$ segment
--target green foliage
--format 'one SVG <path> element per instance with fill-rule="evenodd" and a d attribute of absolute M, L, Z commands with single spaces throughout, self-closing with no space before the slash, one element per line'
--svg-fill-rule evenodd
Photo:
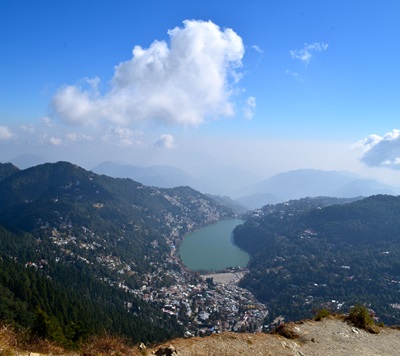
<path fill-rule="evenodd" d="M 142 287 L 145 278 L 154 273 L 154 287 L 162 287 L 175 282 L 167 273 L 178 266 L 168 261 L 171 249 L 166 240 L 178 225 L 181 236 L 194 227 L 207 224 L 211 218 L 232 216 L 233 212 L 198 192 L 188 187 L 165 189 L 144 186 L 129 179 L 116 179 L 98 175 L 66 162 L 60 162 L 53 164 L 46 164 L 19 171 L 8 165 L 0 165 L 0 274 L 0 319 L 25 328 L 32 328 L 35 335 L 48 338 L 72 347 L 89 335 L 106 331 L 116 335 L 123 335 L 135 342 L 155 342 L 182 335 L 183 328 L 174 317 L 166 316 L 157 304 L 144 302 L 137 298 L 132 290 Z M 163 272 L 156 268 L 155 263 L 163 267 Z"/>
<path fill-rule="evenodd" d="M 308 198 L 297 202 L 289 202 L 279 207 L 263 207 L 264 215 L 251 218 L 234 230 L 234 241 L 242 248 L 250 252 L 252 257 L 249 263 L 250 272 L 242 279 L 241 286 L 249 289 L 262 301 L 268 304 L 270 313 L 268 323 L 281 314 L 287 320 L 297 320 L 311 317 L 313 309 L 334 308 L 345 313 L 345 305 L 353 305 L 357 302 L 368 303 L 385 324 L 398 324 L 400 317 L 400 311 L 391 306 L 398 303 L 398 283 L 400 276 L 400 197 L 378 195 L 342 205 L 319 207 L 315 202 L 321 200 Z"/>
<path fill-rule="evenodd" d="M 377 333 L 378 329 L 375 327 L 375 323 L 373 318 L 367 308 L 363 305 L 355 305 L 355 306 L 351 308 L 347 317 L 346 320 L 350 322 L 355 326 L 366 330 L 372 333 Z"/>
<path fill-rule="evenodd" d="M 0 163 L 0 181 L 13 175 L 13 174 L 18 172 L 19 170 L 17 167 L 10 163 Z"/>
<path fill-rule="evenodd" d="M 293 325 L 284 323 L 285 324 L 281 324 L 274 328 L 274 329 L 272 332 L 272 334 L 277 334 L 284 337 L 288 339 L 297 339 L 300 337 L 299 336 L 293 329 Z"/>
<path fill-rule="evenodd" d="M 326 309 L 322 309 L 318 311 L 314 318 L 315 321 L 321 321 L 322 319 L 327 317 L 331 315 L 331 314 L 330 310 Z"/>
<path fill-rule="evenodd" d="M 35 320 L 34 327 L 33 325 L 32 332 L 34 335 L 43 339 L 47 339 L 53 341 L 55 341 L 61 344 L 65 342 L 65 338 L 62 330 L 55 316 L 51 317 L 45 312 L 40 308 L 38 307 L 36 311 Z"/>

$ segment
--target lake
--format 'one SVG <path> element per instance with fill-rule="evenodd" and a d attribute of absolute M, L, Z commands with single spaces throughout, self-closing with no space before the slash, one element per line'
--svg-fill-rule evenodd
<path fill-rule="evenodd" d="M 234 228 L 245 221 L 239 219 L 223 220 L 211 225 L 206 226 L 194 232 L 187 235 L 180 246 L 179 251 L 182 260 L 186 267 L 192 270 L 203 270 L 212 271 L 238 266 L 245 267 L 249 260 L 249 255 L 245 252 L 233 244 L 232 235 Z"/>

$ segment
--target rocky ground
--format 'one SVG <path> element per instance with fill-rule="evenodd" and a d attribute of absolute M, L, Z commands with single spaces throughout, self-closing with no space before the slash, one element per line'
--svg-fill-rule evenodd
<path fill-rule="evenodd" d="M 225 333 L 204 338 L 180 339 L 174 340 L 170 343 L 177 351 L 177 355 L 187 356 L 248 355 L 305 355 L 310 356 L 359 355 L 400 355 L 400 331 L 388 328 L 380 328 L 380 334 L 372 334 L 352 326 L 341 320 L 326 318 L 321 321 L 305 321 L 291 324 L 287 326 L 296 338 L 288 339 L 280 335 L 262 334 L 249 334 Z M 146 351 L 150 354 L 159 350 L 157 347 Z"/>
<path fill-rule="evenodd" d="M 348 324 L 340 319 L 326 318 L 319 322 L 308 320 L 295 323 L 286 324 L 285 329 L 286 334 L 290 334 L 291 338 L 275 334 L 266 334 L 232 333 L 228 332 L 205 337 L 196 337 L 188 339 L 175 339 L 163 344 L 141 350 L 137 347 L 129 347 L 114 339 L 103 339 L 85 348 L 79 353 L 64 353 L 59 350 L 54 349 L 46 353 L 42 353 L 6 348 L 2 340 L 4 335 L 0 334 L 0 355 L 48 356 L 53 355 L 84 356 L 117 355 L 160 355 L 201 356 L 217 356 L 240 355 L 252 356 L 259 355 L 265 356 L 272 355 L 320 356 L 353 355 L 361 356 L 366 355 L 400 355 L 400 330 L 386 327 L 379 328 L 379 334 L 372 334 Z"/>

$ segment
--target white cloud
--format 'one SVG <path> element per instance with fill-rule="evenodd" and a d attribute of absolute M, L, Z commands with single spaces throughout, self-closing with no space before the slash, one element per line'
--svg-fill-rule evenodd
<path fill-rule="evenodd" d="M 309 44 L 305 43 L 304 48 L 297 50 L 290 50 L 289 52 L 292 58 L 294 59 L 298 59 L 304 63 L 306 65 L 308 65 L 310 61 L 313 57 L 315 52 L 321 52 L 327 50 L 329 45 L 325 43 L 321 42 L 322 43 L 314 42 L 316 43 Z"/>
<path fill-rule="evenodd" d="M 142 132 L 134 130 L 124 127 L 109 127 L 104 135 L 103 134 L 102 141 L 105 143 L 121 147 L 127 147 L 135 145 L 141 145 L 139 138 L 142 134 Z"/>
<path fill-rule="evenodd" d="M 158 147 L 169 149 L 171 149 L 175 147 L 174 141 L 174 137 L 172 135 L 168 134 L 162 134 L 159 139 L 155 142 L 153 146 Z"/>
<path fill-rule="evenodd" d="M 246 104 L 243 110 L 244 112 L 244 117 L 246 120 L 250 120 L 253 118 L 254 112 L 256 105 L 256 98 L 252 96 L 247 99 Z"/>
<path fill-rule="evenodd" d="M 41 118 L 40 119 L 42 126 L 47 127 L 51 127 L 53 126 L 53 122 L 52 119 L 46 116 Z"/>
<path fill-rule="evenodd" d="M 263 54 L 264 52 L 259 46 L 255 45 L 251 46 L 254 50 L 260 54 Z"/>
<path fill-rule="evenodd" d="M 0 141 L 4 141 L 13 138 L 14 135 L 13 134 L 9 128 L 5 126 L 0 126 Z"/>
<path fill-rule="evenodd" d="M 169 45 L 164 41 L 154 41 L 149 48 L 134 46 L 132 59 L 118 64 L 114 69 L 114 76 L 111 82 L 111 89 L 102 96 L 98 92 L 99 78 L 85 79 L 90 88 L 76 85 L 69 85 L 60 89 L 53 98 L 52 105 L 55 114 L 69 123 L 79 125 L 95 124 L 101 120 L 124 126 L 134 123 L 150 120 L 187 126 L 198 126 L 208 118 L 216 118 L 220 116 L 230 116 L 234 114 L 233 87 L 240 78 L 238 71 L 244 54 L 242 39 L 231 29 L 222 30 L 212 22 L 185 20 L 183 28 L 176 27 L 168 32 L 170 39 Z"/>
<path fill-rule="evenodd" d="M 400 169 L 400 129 L 395 129 L 387 133 L 382 137 L 374 134 L 367 137 L 353 145 L 353 148 L 360 149 L 362 153 L 359 159 L 368 166 L 379 167 L 386 167 L 394 169 Z"/>
<path fill-rule="evenodd" d="M 67 133 L 66 135 L 66 139 L 69 141 L 75 142 L 82 141 L 93 141 L 94 139 L 93 137 L 85 134 L 80 133 L 76 133 L 74 132 L 72 133 Z"/>
<path fill-rule="evenodd" d="M 303 81 L 302 76 L 301 77 L 300 73 L 291 71 L 290 70 L 286 70 L 285 73 L 288 75 L 293 77 L 301 82 Z"/>
<path fill-rule="evenodd" d="M 54 146 L 58 146 L 62 144 L 62 139 L 61 139 L 57 137 L 52 136 L 51 138 L 50 136 L 49 143 Z"/>
<path fill-rule="evenodd" d="M 35 125 L 29 124 L 23 124 L 18 127 L 24 132 L 29 133 L 27 134 L 32 134 L 36 132 L 36 130 L 34 126 Z"/>

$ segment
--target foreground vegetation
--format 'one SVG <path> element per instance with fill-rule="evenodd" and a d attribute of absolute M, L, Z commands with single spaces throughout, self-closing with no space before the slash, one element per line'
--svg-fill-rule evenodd
<path fill-rule="evenodd" d="M 400 308 L 398 297 L 400 282 L 400 203 L 400 197 L 378 195 L 342 205 L 320 206 L 318 198 L 290 202 L 281 205 L 279 210 L 266 207 L 263 215 L 251 218 L 244 224 L 234 230 L 234 239 L 237 244 L 252 255 L 249 265 L 250 271 L 241 282 L 241 286 L 247 288 L 270 307 L 269 322 L 280 316 L 284 316 L 286 320 L 297 320 L 311 317 L 314 310 L 325 308 L 336 311 L 348 311 L 350 306 L 360 303 L 368 305 L 386 325 L 397 324 L 400 319 Z"/>
<path fill-rule="evenodd" d="M 189 340 L 181 339 L 170 340 L 164 345 L 157 344 L 149 345 L 133 343 L 127 339 L 105 333 L 82 340 L 74 350 L 68 350 L 56 342 L 36 337 L 28 330 L 17 330 L 9 325 L 0 323 L 0 355 L 15 355 L 35 353 L 57 355 L 75 356 L 80 355 L 90 356 L 113 355 L 144 355 L 157 354 L 166 355 L 160 350 L 178 350 L 178 354 L 191 355 L 227 354 L 231 355 L 242 354 L 260 354 L 265 352 L 266 346 L 270 352 L 278 354 L 289 354 L 289 351 L 280 353 L 280 347 L 290 347 L 287 342 L 282 343 L 282 338 L 275 338 L 271 335 L 277 334 L 293 341 L 301 340 L 302 347 L 308 344 L 307 354 L 316 355 L 322 354 L 321 346 L 330 350 L 329 354 L 335 354 L 332 350 L 338 349 L 341 355 L 344 349 L 353 350 L 351 343 L 357 339 L 367 349 L 375 354 L 389 354 L 385 352 L 380 352 L 380 346 L 384 346 L 384 349 L 393 351 L 398 346 L 398 342 L 392 345 L 393 339 L 398 340 L 398 329 L 376 325 L 367 307 L 363 305 L 357 305 L 351 308 L 349 314 L 333 313 L 326 309 L 319 310 L 313 319 L 318 322 L 306 320 L 280 324 L 269 335 L 261 333 L 231 333 L 227 332 L 209 337 L 195 338 Z M 377 338 L 369 339 L 368 334 L 363 334 L 360 329 L 364 329 L 367 333 L 382 334 Z M 299 345 L 294 343 L 291 347 L 298 350 Z M 342 335 L 345 339 L 339 340 L 337 335 Z M 349 332 L 353 335 L 349 338 L 345 337 Z M 391 341 L 386 338 L 390 334 Z M 351 345 L 343 345 L 344 341 Z M 357 350 L 362 346 L 358 343 Z"/>
<path fill-rule="evenodd" d="M 97 175 L 65 161 L 52 164 L 45 164 L 20 171 L 10 164 L 0 164 L 0 319 L 18 328 L 28 329 L 34 337 L 50 340 L 72 349 L 89 337 L 106 332 L 128 338 L 132 342 L 155 342 L 183 335 L 184 328 L 177 318 L 163 313 L 157 300 L 145 301 L 140 298 L 138 291 L 145 286 L 149 294 L 158 289 L 176 283 L 171 272 L 181 271 L 178 262 L 170 256 L 173 247 L 185 233 L 196 227 L 229 215 L 232 211 L 221 206 L 211 199 L 187 187 L 168 189 L 147 187 L 128 179 L 117 179 Z"/>

